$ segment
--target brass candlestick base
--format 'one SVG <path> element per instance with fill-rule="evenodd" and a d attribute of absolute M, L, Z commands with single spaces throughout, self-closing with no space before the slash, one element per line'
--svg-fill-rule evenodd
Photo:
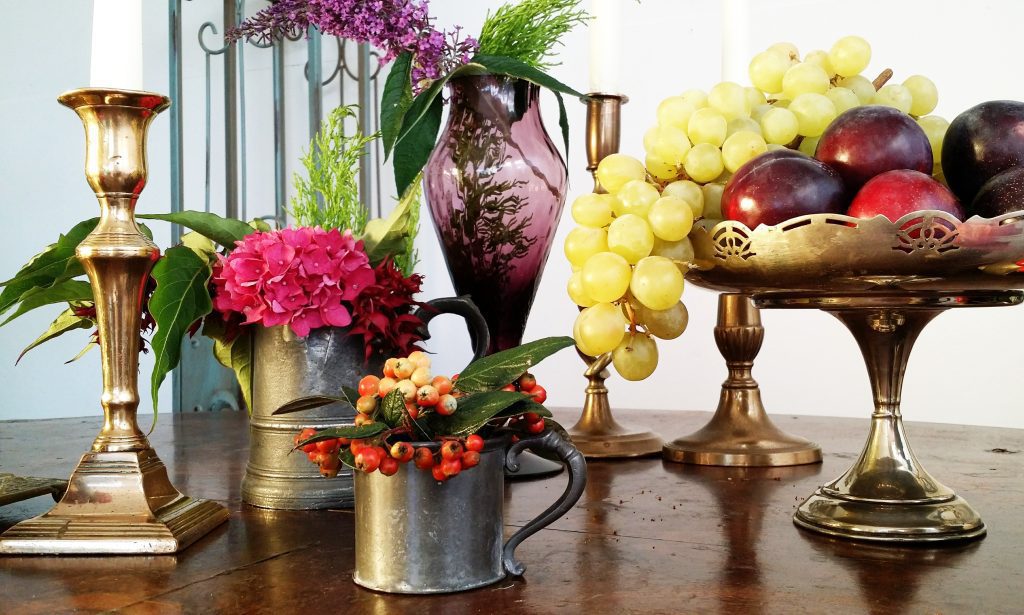
<path fill-rule="evenodd" d="M 102 367 L 104 424 L 90 451 L 84 455 L 71 478 L 67 492 L 49 513 L 17 524 L 0 536 L 0 554 L 153 554 L 178 552 L 229 518 L 226 509 L 212 501 L 194 500 L 179 493 L 168 480 L 166 469 L 137 425 L 139 336 L 143 296 L 149 272 L 159 255 L 158 247 L 141 233 L 134 219 L 134 207 L 147 179 L 145 145 L 147 128 L 157 113 L 168 107 L 170 100 L 154 93 L 86 88 L 65 93 L 57 100 L 77 112 L 86 128 L 86 176 L 100 204 L 101 216 L 96 227 L 75 250 L 92 284 L 97 314 Z"/>
<path fill-rule="evenodd" d="M 748 295 L 724 293 L 719 296 L 718 323 L 714 331 L 716 342 L 727 363 L 730 375 L 723 384 L 719 404 L 714 415 L 707 425 L 695 433 L 679 438 L 664 446 L 663 455 L 667 461 L 716 466 L 788 466 L 817 463 L 822 459 L 819 445 L 781 431 L 771 422 L 762 404 L 758 384 L 751 374 L 753 362 L 760 349 L 764 333 L 758 310 L 752 303 Z"/>
<path fill-rule="evenodd" d="M 900 409 L 902 381 L 912 347 L 923 327 L 946 308 L 954 307 L 1015 305 L 1021 302 L 1024 294 L 1019 291 L 966 291 L 962 292 L 894 291 L 888 294 L 870 293 L 859 294 L 770 293 L 756 297 L 762 307 L 787 308 L 818 308 L 829 312 L 844 323 L 858 342 L 868 369 L 875 404 L 868 439 L 859 458 L 845 474 L 820 488 L 801 505 L 793 521 L 802 528 L 840 537 L 885 542 L 926 542 L 955 541 L 981 537 L 985 534 L 985 526 L 977 512 L 965 501 L 935 479 L 923 468 L 911 449 L 904 431 Z"/>

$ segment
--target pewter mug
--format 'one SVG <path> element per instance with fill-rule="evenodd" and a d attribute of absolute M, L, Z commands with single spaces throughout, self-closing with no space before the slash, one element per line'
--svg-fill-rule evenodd
<path fill-rule="evenodd" d="M 551 523 L 572 508 L 582 495 L 586 481 L 586 463 L 581 453 L 554 432 L 549 431 L 512 443 L 508 435 L 487 440 L 479 464 L 439 484 L 430 473 L 406 464 L 393 476 L 355 472 L 355 567 L 353 578 L 358 585 L 381 592 L 419 594 L 458 592 L 487 585 L 502 580 L 507 574 L 521 576 L 526 567 L 515 559 L 514 551 L 523 540 Z M 554 452 L 568 467 L 569 480 L 565 491 L 557 501 L 540 515 L 520 529 L 503 545 L 504 468 L 518 470 L 517 456 L 525 449 Z M 436 450 L 438 443 L 416 443 Z"/>
<path fill-rule="evenodd" d="M 250 418 L 250 450 L 241 489 L 242 501 L 261 508 L 296 510 L 351 507 L 353 503 L 352 472 L 344 467 L 335 478 L 321 478 L 317 467 L 300 454 L 290 454 L 294 436 L 307 427 L 319 429 L 352 425 L 356 410 L 341 402 L 280 416 L 273 412 L 292 399 L 316 394 L 337 396 L 343 385 L 354 386 L 365 373 L 379 373 L 384 359 L 376 355 L 365 361 L 362 337 L 350 337 L 348 328 L 327 327 L 313 330 L 303 339 L 285 327 L 254 327 L 253 378 L 253 406 Z M 490 342 L 485 320 L 468 297 L 451 297 L 431 300 L 415 313 L 426 323 L 440 313 L 453 313 L 464 317 L 472 339 L 476 356 L 482 356 Z M 420 332 L 424 339 L 430 338 L 425 323 Z"/>

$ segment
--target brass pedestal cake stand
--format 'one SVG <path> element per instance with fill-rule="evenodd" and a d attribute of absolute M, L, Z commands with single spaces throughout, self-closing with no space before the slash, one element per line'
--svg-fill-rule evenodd
<path fill-rule="evenodd" d="M 691 279 L 706 287 L 750 293 L 761 308 L 820 309 L 835 315 L 850 329 L 861 348 L 870 377 L 875 403 L 868 440 L 857 462 L 842 477 L 821 487 L 799 507 L 794 520 L 799 527 L 835 536 L 882 542 L 935 542 L 964 540 L 984 536 L 985 524 L 968 503 L 928 474 L 913 454 L 904 431 L 899 408 L 902 382 L 911 349 L 919 333 L 930 320 L 948 308 L 1016 305 L 1024 300 L 1024 277 L 1018 264 L 1024 257 L 1024 213 L 961 222 L 941 212 L 917 212 L 892 223 L 883 216 L 868 220 L 825 214 L 803 216 L 772 227 L 761 226 L 754 230 L 732 221 L 700 225 L 692 235 L 696 257 Z"/>
<path fill-rule="evenodd" d="M 714 330 L 715 342 L 725 359 L 730 374 L 722 386 L 719 404 L 711 420 L 699 431 L 679 438 L 663 446 L 663 456 L 666 461 L 703 465 L 726 466 L 791 466 L 821 462 L 820 446 L 805 439 L 785 433 L 772 424 L 762 403 L 759 386 L 752 376 L 753 362 L 760 349 L 764 334 L 759 312 L 747 294 L 724 293 L 719 296 L 717 325 Z"/>
<path fill-rule="evenodd" d="M 189 498 L 178 492 L 169 481 L 166 469 L 137 425 L 138 363 L 142 299 L 150 270 L 160 254 L 156 245 L 141 233 L 134 219 L 134 208 L 147 177 L 145 145 L 146 131 L 154 116 L 169 105 L 167 97 L 145 92 L 82 88 L 62 95 L 58 101 L 76 111 L 86 127 L 86 176 L 100 203 L 101 215 L 96 228 L 75 250 L 92 284 L 97 314 L 102 367 L 104 424 L 98 436 L 70 478 L 67 491 L 53 509 L 43 515 L 17 524 L 0 536 L 0 554 L 152 554 L 177 552 L 228 519 L 228 510 L 214 502 Z"/>

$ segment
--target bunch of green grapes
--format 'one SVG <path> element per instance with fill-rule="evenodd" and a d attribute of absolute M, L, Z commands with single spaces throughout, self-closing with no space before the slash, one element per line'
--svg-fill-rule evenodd
<path fill-rule="evenodd" d="M 720 186 L 706 191 L 705 216 L 714 219 L 722 218 L 715 197 L 734 172 L 747 161 L 769 150 L 786 147 L 813 155 L 820 135 L 838 115 L 853 107 L 870 104 L 892 106 L 915 117 L 928 136 L 935 153 L 935 165 L 939 164 L 941 145 L 948 123 L 944 118 L 929 115 L 938 102 L 937 88 L 928 77 L 913 75 L 899 84 L 878 84 L 862 75 L 871 58 L 871 46 L 859 36 L 847 36 L 837 41 L 829 51 L 817 50 L 807 53 L 802 60 L 796 47 L 789 43 L 777 43 L 754 56 L 749 65 L 750 87 L 731 82 L 720 82 L 708 91 L 690 90 L 662 101 L 657 108 L 657 124 L 644 135 L 647 170 L 654 179 L 664 184 L 685 178 L 706 186 Z M 937 165 L 934 173 L 942 175 Z"/>
<path fill-rule="evenodd" d="M 582 309 L 574 325 L 574 337 L 581 352 L 595 357 L 611 351 L 615 370 L 627 380 L 641 380 L 652 374 L 657 364 L 658 352 L 654 337 L 666 340 L 678 338 L 687 327 L 688 313 L 681 300 L 685 274 L 694 255 L 688 236 L 694 221 L 704 213 L 704 195 L 700 186 L 689 180 L 674 181 L 663 186 L 647 181 L 648 172 L 639 160 L 623 154 L 612 154 L 601 161 L 596 172 L 598 181 L 608 194 L 584 194 L 572 203 L 572 216 L 578 225 L 567 236 L 563 249 L 574 271 L 568 285 L 568 295 Z"/>

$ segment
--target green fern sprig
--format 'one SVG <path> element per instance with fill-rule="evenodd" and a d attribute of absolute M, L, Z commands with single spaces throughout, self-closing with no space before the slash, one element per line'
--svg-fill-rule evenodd
<path fill-rule="evenodd" d="M 478 53 L 483 55 L 504 56 L 513 58 L 541 70 L 549 68 L 558 63 L 548 61 L 554 47 L 561 44 L 561 37 L 576 26 L 587 21 L 588 13 L 578 9 L 581 0 L 524 0 L 516 4 L 504 4 L 492 15 L 489 11 L 481 30 Z"/>

